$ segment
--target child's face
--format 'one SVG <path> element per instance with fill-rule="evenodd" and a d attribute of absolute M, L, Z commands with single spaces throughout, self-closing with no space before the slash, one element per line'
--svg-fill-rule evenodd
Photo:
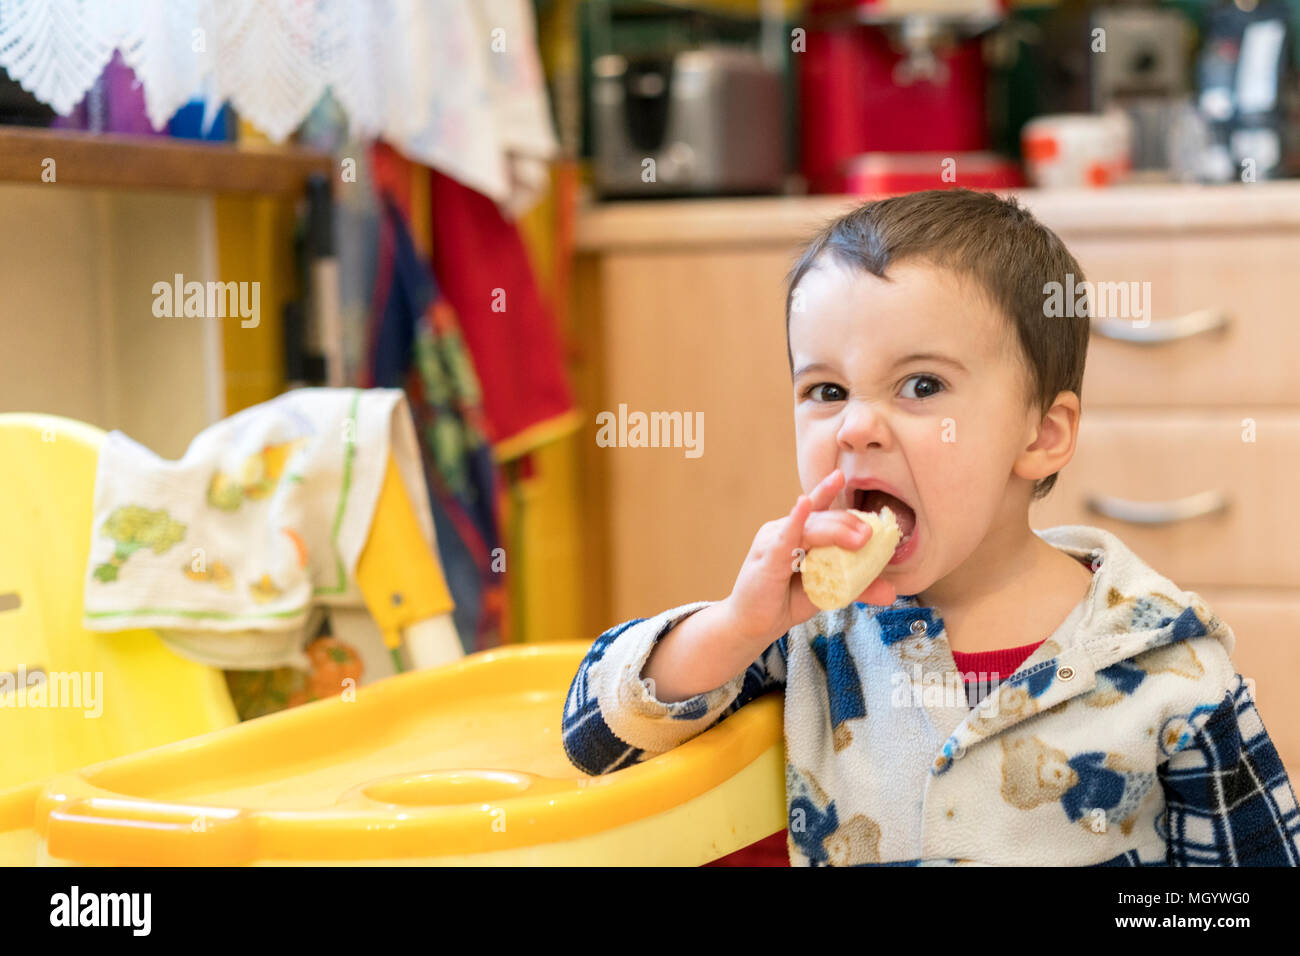
<path fill-rule="evenodd" d="M 1009 322 L 972 283 L 957 274 L 913 260 L 890 266 L 885 280 L 824 258 L 800 280 L 791 311 L 789 331 L 793 362 L 798 468 L 803 491 L 809 493 L 838 466 L 848 483 L 831 508 L 854 507 L 854 479 L 879 478 L 893 488 L 917 515 L 911 554 L 888 565 L 883 573 L 899 594 L 919 594 L 973 557 L 974 561 L 996 560 L 998 550 L 990 532 L 1028 533 L 1027 508 L 1034 481 L 1012 474 L 1017 459 L 1034 438 L 1040 417 L 1029 407 L 1015 333 Z M 908 359 L 918 352 L 941 354 L 961 365 L 935 358 Z"/>

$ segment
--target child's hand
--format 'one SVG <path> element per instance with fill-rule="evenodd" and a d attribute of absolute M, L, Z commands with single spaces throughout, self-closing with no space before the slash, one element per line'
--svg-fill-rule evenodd
<path fill-rule="evenodd" d="M 727 601 L 732 622 L 741 635 L 752 636 L 755 644 L 768 645 L 794 626 L 820 613 L 804 592 L 798 571 L 803 557 L 810 548 L 833 545 L 856 551 L 864 546 L 871 536 L 871 527 L 845 510 L 825 511 L 842 488 L 845 476 L 837 468 L 808 496 L 801 495 L 789 515 L 763 525 L 756 536 Z M 878 605 L 891 605 L 897 597 L 894 587 L 880 576 L 855 600 Z"/>

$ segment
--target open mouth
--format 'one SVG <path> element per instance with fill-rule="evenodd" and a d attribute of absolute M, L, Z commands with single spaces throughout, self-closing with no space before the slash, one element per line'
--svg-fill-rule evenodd
<path fill-rule="evenodd" d="M 878 489 L 859 489 L 853 490 L 852 509 L 879 514 L 882 507 L 888 506 L 897 519 L 901 536 L 896 551 L 901 550 L 909 540 L 916 526 L 916 517 L 914 509 L 897 497 Z"/>

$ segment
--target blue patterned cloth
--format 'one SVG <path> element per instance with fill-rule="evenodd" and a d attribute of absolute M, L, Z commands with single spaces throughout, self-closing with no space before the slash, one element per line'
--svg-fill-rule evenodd
<path fill-rule="evenodd" d="M 482 392 L 472 362 L 462 342 L 456 318 L 427 265 L 420 258 L 401 213 L 394 202 L 384 196 L 380 235 L 378 291 L 369 329 L 369 381 L 376 386 L 403 388 L 408 397 L 422 456 L 441 563 L 455 603 L 453 618 L 466 655 L 501 644 L 500 612 L 505 596 L 504 574 L 494 568 L 494 556 L 501 548 L 496 499 L 498 476 L 481 409 Z"/>

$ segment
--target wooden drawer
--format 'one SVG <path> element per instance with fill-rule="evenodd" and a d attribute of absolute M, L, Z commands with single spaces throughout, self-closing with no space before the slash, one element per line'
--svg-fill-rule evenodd
<path fill-rule="evenodd" d="M 1241 587 L 1300 587 L 1300 503 L 1295 492 L 1297 471 L 1300 467 L 1300 411 L 1254 413 L 1248 410 L 1205 412 L 1084 412 L 1074 459 L 1062 470 L 1052 494 L 1030 507 L 1030 525 L 1038 529 L 1065 524 L 1086 524 L 1111 530 L 1151 566 L 1185 589 L 1214 585 Z M 1090 497 L 1111 496 L 1142 503 L 1165 502 L 1215 490 L 1227 496 L 1228 511 L 1154 526 L 1104 516 L 1088 507 Z M 1255 442 L 1242 441 L 1242 419 L 1248 416 L 1256 420 Z"/>
<path fill-rule="evenodd" d="M 1291 685 L 1300 669 L 1300 592 L 1206 588 L 1197 592 L 1234 632 L 1236 644 L 1232 657 L 1239 673 L 1255 681 L 1255 698 L 1267 732 L 1275 744 L 1292 778 L 1293 787 L 1300 784 L 1300 710 L 1300 697 Z"/>
<path fill-rule="evenodd" d="M 1300 337 L 1295 330 L 1294 285 L 1290 278 L 1300 260 L 1300 231 L 1209 232 L 1187 235 L 1078 237 L 1062 236 L 1091 281 L 1150 283 L 1149 328 L 1133 329 L 1134 320 L 1117 320 L 1120 330 L 1150 333 L 1170 328 L 1170 320 L 1209 310 L 1229 316 L 1226 331 L 1206 332 L 1158 344 L 1136 344 L 1107 338 L 1094 327 L 1083 388 L 1084 407 L 1111 405 L 1174 406 L 1216 406 L 1236 404 L 1300 404 Z"/>

